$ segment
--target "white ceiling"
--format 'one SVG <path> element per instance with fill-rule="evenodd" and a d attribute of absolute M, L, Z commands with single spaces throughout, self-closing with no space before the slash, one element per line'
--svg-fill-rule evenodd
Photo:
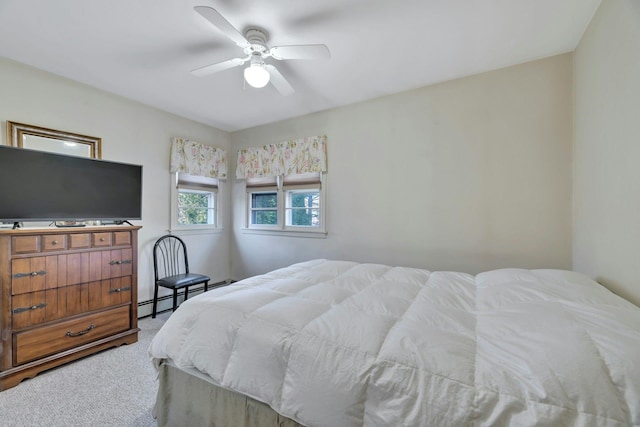
<path fill-rule="evenodd" d="M 373 98 L 574 50 L 601 0 L 268 0 L 0 0 L 0 55 L 145 104 L 228 131 L 233 131 Z M 332 54 L 331 60 L 309 61 L 272 61 L 295 88 L 296 94 L 283 98 L 270 84 L 262 90 L 244 86 L 241 66 L 206 77 L 193 77 L 189 70 L 242 55 L 242 50 L 193 10 L 195 5 L 207 5 L 216 9 L 241 31 L 250 26 L 260 26 L 270 33 L 269 46 L 326 43 Z"/>

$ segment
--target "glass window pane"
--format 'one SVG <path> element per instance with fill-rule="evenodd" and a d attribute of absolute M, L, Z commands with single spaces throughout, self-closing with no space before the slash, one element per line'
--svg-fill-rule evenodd
<path fill-rule="evenodd" d="M 209 209 L 205 208 L 179 208 L 178 213 L 178 220 L 179 224 L 183 225 L 194 224 L 207 224 L 211 223 L 209 220 L 212 216 Z"/>
<path fill-rule="evenodd" d="M 277 210 L 251 210 L 251 224 L 273 225 L 277 225 Z"/>
<path fill-rule="evenodd" d="M 306 192 L 290 192 L 290 207 L 311 208 L 311 207 L 315 208 L 319 207 L 319 191 L 310 191 Z"/>
<path fill-rule="evenodd" d="M 271 193 L 251 193 L 251 202 L 252 200 L 251 207 L 254 208 L 277 208 L 277 195 L 276 191 Z"/>
<path fill-rule="evenodd" d="M 320 227 L 320 210 L 316 208 L 312 208 L 308 209 L 291 209 L 289 217 L 290 221 L 287 225 L 297 226 L 316 227 Z"/>
<path fill-rule="evenodd" d="M 211 193 L 199 193 L 180 191 L 178 196 L 178 200 L 179 206 L 188 207 L 208 207 L 211 197 Z"/>

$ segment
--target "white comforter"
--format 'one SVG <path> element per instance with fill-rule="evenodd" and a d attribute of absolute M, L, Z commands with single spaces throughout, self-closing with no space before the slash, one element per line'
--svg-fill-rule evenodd
<path fill-rule="evenodd" d="M 640 425 L 640 310 L 583 275 L 569 271 L 506 269 L 474 275 L 451 272 L 442 272 L 339 261 L 315 260 L 298 264 L 214 290 L 186 301 L 168 320 L 149 347 L 152 359 L 171 359 L 180 367 L 194 367 L 207 374 L 219 385 L 263 401 L 282 414 L 309 426 L 465 426 L 488 425 L 542 426 L 609 426 Z"/>

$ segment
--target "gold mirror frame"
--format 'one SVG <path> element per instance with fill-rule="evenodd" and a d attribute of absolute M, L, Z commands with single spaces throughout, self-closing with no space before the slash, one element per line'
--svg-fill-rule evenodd
<path fill-rule="evenodd" d="M 84 135 L 13 122 L 7 121 L 7 139 L 12 146 L 22 148 L 33 149 L 61 154 L 71 155 L 101 159 L 101 138 Z"/>

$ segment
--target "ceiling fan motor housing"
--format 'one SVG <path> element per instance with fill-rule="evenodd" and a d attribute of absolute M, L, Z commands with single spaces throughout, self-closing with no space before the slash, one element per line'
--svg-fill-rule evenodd
<path fill-rule="evenodd" d="M 252 54 L 257 53 L 261 54 L 269 50 L 266 43 L 268 39 L 268 33 L 260 28 L 252 27 L 245 30 L 245 37 L 251 46 L 246 48 L 245 50 L 247 54 Z"/>

